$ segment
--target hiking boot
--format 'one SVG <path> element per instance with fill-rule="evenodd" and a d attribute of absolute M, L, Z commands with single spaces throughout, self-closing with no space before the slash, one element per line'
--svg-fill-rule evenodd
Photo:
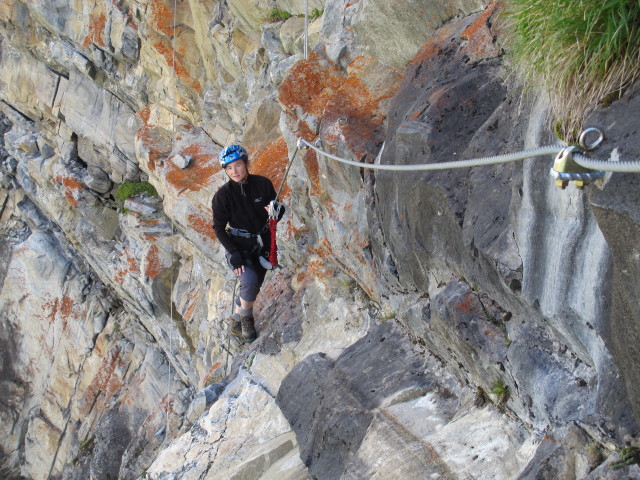
<path fill-rule="evenodd" d="M 257 338 L 257 334 L 255 328 L 254 319 L 251 315 L 247 317 L 241 317 L 241 325 L 242 337 L 245 342 L 253 342 Z"/>
<path fill-rule="evenodd" d="M 226 320 L 228 321 L 230 326 L 229 327 L 231 335 L 232 335 L 238 338 L 242 339 L 242 334 L 241 321 L 237 320 L 232 317 L 230 317 Z"/>

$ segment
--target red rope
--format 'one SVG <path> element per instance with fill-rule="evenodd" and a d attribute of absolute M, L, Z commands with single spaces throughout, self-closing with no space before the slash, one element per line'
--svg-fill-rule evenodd
<path fill-rule="evenodd" d="M 269 256 L 269 261 L 274 268 L 278 263 L 277 251 L 276 236 L 276 231 L 278 220 L 277 218 L 269 218 L 268 222 L 271 236 L 271 242 Z"/>

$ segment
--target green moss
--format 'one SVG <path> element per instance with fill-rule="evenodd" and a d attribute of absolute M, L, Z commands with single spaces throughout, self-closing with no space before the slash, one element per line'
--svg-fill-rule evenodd
<path fill-rule="evenodd" d="M 562 128 L 556 128 L 556 134 L 570 143 L 575 142 L 574 131 L 582 128 L 582 122 L 588 113 L 611 94 L 623 90 L 639 78 L 640 52 L 640 2 L 633 0 L 577 0 L 569 2 L 559 2 L 555 0 L 508 0 L 500 17 L 506 32 L 505 47 L 514 64 L 531 86 L 540 86 L 548 92 L 552 100 L 553 114 L 552 123 L 558 119 L 562 124 Z"/>
<path fill-rule="evenodd" d="M 273 23 L 283 21 L 288 19 L 292 17 L 292 14 L 287 11 L 276 8 L 270 11 L 267 15 L 266 21 L 273 22 Z"/>
<path fill-rule="evenodd" d="M 324 9 L 322 9 L 314 8 L 311 13 L 310 16 L 310 17 L 312 20 L 318 18 L 322 16 L 324 12 Z"/>
<path fill-rule="evenodd" d="M 120 209 L 124 214 L 128 213 L 128 210 L 124 208 L 124 202 L 128 199 L 137 195 L 145 193 L 150 196 L 158 196 L 156 189 L 149 182 L 125 182 L 119 186 L 114 195 L 114 197 Z"/>

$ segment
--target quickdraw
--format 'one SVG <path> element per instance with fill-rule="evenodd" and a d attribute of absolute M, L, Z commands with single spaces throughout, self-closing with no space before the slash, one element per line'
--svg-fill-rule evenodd
<path fill-rule="evenodd" d="M 269 214 L 268 225 L 270 232 L 269 262 L 272 266 L 273 269 L 278 266 L 277 244 L 276 239 L 276 233 L 278 220 L 283 206 L 274 200 L 269 203 Z"/>
<path fill-rule="evenodd" d="M 298 139 L 294 153 L 289 162 L 276 195 L 275 199 L 270 202 L 268 214 L 269 216 L 267 225 L 269 229 L 271 239 L 270 241 L 268 265 L 266 260 L 264 257 L 260 257 L 260 261 L 263 267 L 267 269 L 272 269 L 278 267 L 277 245 L 276 238 L 277 225 L 282 208 L 282 205 L 277 201 L 283 188 L 290 169 L 299 149 L 302 148 L 308 148 L 302 142 L 303 139 Z"/>

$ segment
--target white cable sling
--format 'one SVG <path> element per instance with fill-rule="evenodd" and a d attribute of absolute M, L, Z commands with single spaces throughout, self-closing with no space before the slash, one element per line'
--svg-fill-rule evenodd
<path fill-rule="evenodd" d="M 441 170 L 456 168 L 467 168 L 488 165 L 506 163 L 530 158 L 557 154 L 562 151 L 565 147 L 561 145 L 549 145 L 507 154 L 446 162 L 441 162 L 426 164 L 403 165 L 369 164 L 345 159 L 331 154 L 318 148 L 315 144 L 299 137 L 298 147 L 310 148 L 319 154 L 345 164 L 370 169 L 396 171 L 418 171 Z M 640 172 L 640 161 L 632 161 L 616 162 L 592 159 L 579 152 L 574 152 L 575 162 L 585 168 L 613 172 L 624 172 L 631 173 Z"/>
<path fill-rule="evenodd" d="M 511 162 L 528 158 L 556 154 L 565 147 L 558 145 L 554 145 L 539 147 L 532 149 L 508 154 L 447 162 L 442 162 L 427 164 L 403 165 L 369 164 L 348 160 L 328 153 L 320 149 L 314 144 L 307 141 L 301 138 L 298 142 L 303 146 L 310 148 L 322 155 L 342 163 L 363 168 L 379 170 L 404 171 L 418 171 L 439 170 L 455 168 L 466 168 L 478 166 Z"/>

